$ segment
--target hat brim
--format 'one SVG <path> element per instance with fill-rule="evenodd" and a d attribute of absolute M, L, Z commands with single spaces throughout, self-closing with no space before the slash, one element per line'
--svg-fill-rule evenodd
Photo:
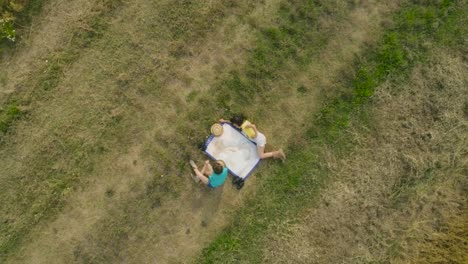
<path fill-rule="evenodd" d="M 211 126 L 211 133 L 215 136 L 219 136 L 223 134 L 223 128 L 221 124 L 215 124 Z"/>

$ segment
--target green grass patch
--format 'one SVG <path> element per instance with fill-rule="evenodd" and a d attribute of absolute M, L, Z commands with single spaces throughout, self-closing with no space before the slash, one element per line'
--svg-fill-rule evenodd
<path fill-rule="evenodd" d="M 274 172 L 274 175 L 259 175 L 262 179 L 263 183 L 255 199 L 249 200 L 244 207 L 235 218 L 232 224 L 217 237 L 203 252 L 198 263 L 238 263 L 244 261 L 251 263 L 257 263 L 261 262 L 262 256 L 262 249 L 261 245 L 265 234 L 273 220 L 284 217 L 298 212 L 303 208 L 303 204 L 312 202 L 313 197 L 311 194 L 317 192 L 318 188 L 322 185 L 325 175 L 321 170 L 321 166 L 313 152 L 302 152 L 298 146 L 288 158 L 288 163 Z M 278 175 L 282 177 L 274 177 Z"/>
<path fill-rule="evenodd" d="M 28 80 L 25 86 L 33 87 L 32 90 L 33 92 L 25 97 L 20 96 L 16 93 L 11 94 L 7 101 L 7 105 L 17 102 L 26 105 L 33 101 L 47 96 L 46 92 L 56 88 L 63 76 L 65 68 L 78 59 L 84 48 L 88 47 L 92 42 L 102 37 L 103 33 L 108 26 L 107 19 L 112 15 L 112 11 L 116 9 L 120 1 L 110 1 L 103 2 L 99 9 L 96 10 L 95 16 L 89 21 L 90 27 L 88 30 L 77 30 L 74 34 L 71 46 L 65 48 L 61 51 L 53 54 L 46 59 L 47 63 L 44 67 L 40 68 L 34 78 Z M 26 11 L 29 15 L 34 15 L 42 8 L 43 1 L 31 1 L 30 5 Z M 16 119 L 9 119 L 8 125 L 9 127 L 14 125 Z"/>
<path fill-rule="evenodd" d="M 48 63 L 45 67 L 38 71 L 40 73 L 37 78 L 38 81 L 34 84 L 34 91 L 36 96 L 42 96 L 43 92 L 54 89 L 59 83 L 64 73 L 65 68 L 78 59 L 84 48 L 87 48 L 95 41 L 101 38 L 109 25 L 108 20 L 112 15 L 112 12 L 118 8 L 122 1 L 116 1 L 106 0 L 98 7 L 96 7 L 94 15 L 89 22 L 89 28 L 86 30 L 77 30 L 74 34 L 72 44 L 61 51 L 54 54 L 47 59 Z"/>
<path fill-rule="evenodd" d="M 65 126 L 57 121 L 57 128 L 49 128 L 48 135 L 45 140 L 51 141 L 43 152 L 31 154 L 25 162 L 32 166 L 10 174 L 12 179 L 21 174 L 25 174 L 21 181 L 5 180 L 0 187 L 2 191 L 0 197 L 12 204 L 12 207 L 2 208 L 2 212 L 12 213 L 5 217 L 6 224 L 0 224 L 0 261 L 16 254 L 23 240 L 37 224 L 49 221 L 61 210 L 69 190 L 88 185 L 89 176 L 93 174 L 96 164 L 106 150 L 118 146 L 120 151 L 125 152 L 126 144 L 132 144 L 135 137 L 132 130 L 127 125 L 134 122 L 125 119 L 126 113 L 111 115 L 104 109 L 96 114 L 91 106 L 89 110 L 78 109 L 76 116 L 71 116 L 75 124 Z M 153 90 L 155 85 L 161 85 L 159 73 L 166 74 L 171 70 L 152 68 L 147 72 L 142 71 L 140 56 L 147 56 L 147 52 L 133 53 L 122 46 L 126 44 L 132 45 L 133 50 L 138 48 L 128 35 L 119 35 L 107 28 L 116 5 L 97 10 L 89 21 L 84 21 L 90 29 L 76 31 L 70 45 L 50 56 L 47 65 L 30 78 L 26 86 L 31 87 L 32 93 L 24 93 L 22 99 L 33 106 L 45 102 L 52 96 L 67 70 L 79 57 L 83 53 L 83 49 L 101 50 L 107 56 L 119 61 L 116 67 L 123 66 L 117 75 L 123 72 L 131 77 L 123 76 L 117 79 L 118 87 L 117 93 L 111 89 L 106 90 L 105 98 L 109 100 L 110 108 L 121 107 L 131 112 L 135 107 L 131 93 L 137 85 L 135 80 L 144 75 L 152 83 L 137 84 Z M 132 190 L 139 194 L 136 200 L 132 194 L 122 200 L 120 206 L 110 213 L 114 217 L 109 226 L 108 218 L 96 224 L 99 228 L 89 239 L 112 249 L 101 250 L 83 243 L 83 249 L 77 249 L 75 257 L 88 263 L 88 256 L 94 260 L 119 258 L 113 253 L 122 251 L 128 239 L 128 235 L 114 235 L 125 233 L 117 230 L 128 230 L 129 226 L 136 229 L 136 223 L 132 217 L 136 215 L 144 219 L 147 215 L 148 210 L 157 209 L 165 199 L 177 198 L 179 194 L 172 177 L 161 177 L 168 172 L 185 170 L 186 161 L 174 163 L 174 158 L 171 153 L 181 152 L 178 145 L 164 137 L 155 140 L 165 146 L 164 150 L 156 151 L 143 156 L 151 157 L 152 162 L 157 161 L 163 165 L 155 165 L 150 170 L 155 177 Z M 192 30 L 196 32 L 198 28 L 194 27 L 176 36 L 178 41 L 188 39 L 193 40 L 199 36 L 189 34 Z M 108 199 L 115 199 L 117 191 L 111 186 L 102 194 Z M 87 139 L 95 141 L 92 145 L 79 139 L 79 130 L 87 134 L 95 133 Z M 118 71 L 110 67 L 97 73 L 105 75 L 106 79 Z M 166 45 L 172 40 L 159 35 L 157 40 Z M 145 19 L 152 18 L 153 14 L 160 15 L 160 9 L 146 14 Z M 209 24 L 209 28 L 204 25 L 204 30 L 213 29 L 216 25 Z M 193 8 L 191 16 L 198 16 L 197 10 Z M 210 17 L 197 17 L 197 19 L 209 21 Z M 187 100 L 194 100 L 197 94 L 192 94 Z M 194 125 L 189 122 L 176 122 L 182 124 Z M 151 37 L 141 39 L 152 42 Z M 121 212 L 133 211 L 128 215 Z M 117 1 L 106 1 L 111 4 Z M 131 68 L 136 70 L 134 75 Z M 142 205 L 135 208 L 135 204 Z"/>
<path fill-rule="evenodd" d="M 141 221 L 135 219 L 146 216 L 149 209 L 156 210 L 165 202 L 165 194 L 176 197 L 180 182 L 170 185 L 171 181 L 160 175 L 170 172 L 177 175 L 187 175 L 187 161 L 190 157 L 186 150 L 181 151 L 178 146 L 192 145 L 205 139 L 206 133 L 205 128 L 212 124 L 214 116 L 221 117 L 220 110 L 229 113 L 236 107 L 245 105 L 244 99 L 250 101 L 252 96 L 256 98 L 263 97 L 264 93 L 256 91 L 259 86 L 252 86 L 253 83 L 263 83 L 265 90 L 267 83 L 302 70 L 313 60 L 306 56 L 316 56 L 324 46 L 329 36 L 315 32 L 308 32 L 307 27 L 313 31 L 320 30 L 309 25 L 317 26 L 317 21 L 310 18 L 308 22 L 295 17 L 297 16 L 307 17 L 304 11 L 297 11 L 299 4 L 291 2 L 286 4 L 297 14 L 289 18 L 283 13 L 279 21 L 275 20 L 275 25 L 259 28 L 257 33 L 258 41 L 253 49 L 249 51 L 248 68 L 234 70 L 223 75 L 209 92 L 209 97 L 205 92 L 195 91 L 188 94 L 183 100 L 191 103 L 192 108 L 174 124 L 177 130 L 176 137 L 169 137 L 158 135 L 153 139 L 160 148 L 148 148 L 141 154 L 149 160 L 158 162 L 158 168 L 151 169 L 151 174 L 155 174 L 154 182 L 146 183 L 146 190 L 131 191 L 135 193 L 143 192 L 142 197 L 135 200 L 131 197 L 125 198 L 117 212 L 111 212 L 115 220 L 119 221 L 123 213 L 131 209 L 135 210 L 133 222 L 121 222 L 127 227 L 132 225 L 131 229 L 140 230 L 144 229 L 144 225 L 135 226 Z M 77 254 L 77 258 L 84 260 L 94 256 L 99 259 L 110 259 L 118 262 L 120 257 L 109 252 L 120 252 L 128 241 L 128 237 L 122 236 L 113 241 L 109 240 L 117 226 L 108 226 L 104 221 L 96 225 L 96 233 L 88 240 L 107 243 L 109 250 L 105 251 L 100 248 L 85 246 L 90 241 L 84 241 Z M 283 187 L 292 188 L 302 185 L 301 179 L 295 171 L 288 171 L 288 176 L 274 184 L 278 189 L 269 189 L 270 191 L 281 192 L 287 197 L 291 195 Z M 170 36 L 182 46 L 176 48 L 171 55 L 177 58 L 184 56 L 186 48 L 183 44 L 186 38 L 191 39 L 190 33 L 180 32 L 177 36 Z M 270 79 L 266 78 L 262 80 L 261 73 L 255 74 L 255 64 L 264 64 L 260 70 L 270 72 Z M 314 4 L 317 14 L 326 15 L 326 8 Z M 305 193 L 317 184 L 311 183 L 303 187 Z M 270 96 L 278 95 L 282 91 L 270 91 Z M 179 1 L 171 9 L 181 8 Z M 323 35 L 323 38 L 313 38 L 312 35 Z M 294 32 L 293 27 L 298 28 L 303 32 Z M 269 216 L 266 212 L 259 211 L 264 217 Z M 180 161 L 175 165 L 174 154 Z M 306 87 L 299 89 L 306 92 Z M 226 107 L 218 107 L 224 103 Z M 265 63 L 262 58 L 269 60 Z M 148 224 L 148 220 L 142 222 Z"/>
<path fill-rule="evenodd" d="M 41 11 L 43 6 L 46 2 L 46 0 L 36 0 L 8 1 L 0 0 L 0 54 L 5 51 L 13 48 L 18 36 L 21 39 L 21 34 L 28 25 L 30 25 L 32 17 L 37 14 Z M 20 34 L 17 34 L 17 29 L 19 29 Z"/>
<path fill-rule="evenodd" d="M 307 145 L 292 147 L 287 164 L 264 178 L 258 192 L 237 213 L 232 223 L 207 247 L 203 251 L 198 260 L 199 263 L 260 263 L 262 259 L 262 244 L 266 243 L 265 236 L 269 226 L 280 221 L 286 216 L 293 216 L 312 203 L 320 188 L 327 179 L 327 170 L 322 164 L 322 154 L 326 149 L 341 152 L 343 145 L 349 145 L 351 141 L 346 129 L 354 117 L 367 117 L 358 113 L 365 106 L 377 87 L 386 80 L 395 81 L 408 76 L 408 72 L 415 63 L 424 60 L 427 49 L 423 48 L 427 41 L 434 41 L 439 33 L 440 26 L 450 19 L 457 4 L 452 1 L 444 1 L 440 3 L 410 4 L 403 7 L 395 17 L 395 26 L 387 32 L 374 51 L 370 52 L 361 63 L 353 80 L 349 81 L 350 91 L 333 98 L 313 120 L 313 124 L 307 134 L 309 140 Z M 274 37 L 270 38 L 272 46 L 276 43 L 277 33 L 271 33 Z M 431 171 L 427 171 L 427 175 L 431 176 Z M 433 26 L 436 21 L 438 26 Z"/>
<path fill-rule="evenodd" d="M 203 37 L 208 32 L 213 29 L 213 25 L 226 15 L 226 10 L 230 10 L 236 3 L 233 1 L 224 1 L 217 3 L 211 2 L 213 3 L 208 4 L 202 1 L 193 1 L 175 0 L 177 1 L 172 1 L 159 7 L 163 16 L 160 17 L 161 23 L 170 33 L 171 39 L 185 41 L 190 39 Z M 255 2 L 251 1 L 249 5 L 253 6 Z"/>
<path fill-rule="evenodd" d="M 94 167 L 94 160 L 90 156 L 97 156 L 102 153 L 102 146 L 93 146 L 79 138 L 71 138 L 64 134 L 55 134 L 55 139 L 50 142 L 49 147 L 36 155 L 28 170 L 24 170 L 25 175 L 20 175 L 18 180 L 5 180 L 5 185 L 1 187 L 4 199 L 13 202 L 1 211 L 11 211 L 13 215 L 20 213 L 21 217 L 15 220 L 1 220 L 6 222 L 0 225 L 0 261 L 7 258 L 11 253 L 16 250 L 21 241 L 37 223 L 51 217 L 62 208 L 66 193 L 80 180 L 79 176 L 90 174 Z M 7 101 L 7 106 L 0 114 L 0 137 L 14 127 L 14 122 L 21 118 L 22 114 L 17 105 L 31 105 L 48 97 L 50 91 L 56 88 L 64 74 L 65 68 L 78 59 L 84 48 L 89 47 L 93 42 L 102 37 L 108 25 L 108 21 L 121 2 L 108 0 L 101 2 L 89 22 L 90 29 L 84 31 L 80 29 L 75 32 L 71 46 L 65 48 L 61 51 L 49 56 L 47 65 L 40 69 L 34 77 L 28 80 L 25 85 L 32 87 L 32 92 L 27 94 L 13 93 Z M 64 167 L 69 169 L 55 169 L 54 164 L 59 160 L 66 161 Z M 116 120 L 107 120 L 111 126 Z M 29 188 L 25 192 L 24 188 Z"/>
<path fill-rule="evenodd" d="M 348 126 L 350 115 L 359 106 L 365 103 L 374 93 L 375 88 L 388 79 L 397 80 L 402 80 L 408 77 L 410 70 L 416 62 L 420 62 L 426 60 L 428 41 L 435 41 L 435 38 L 446 35 L 448 25 L 453 24 L 454 39 L 459 39 L 457 26 L 451 21 L 455 18 L 463 18 L 457 6 L 449 5 L 445 1 L 440 4 L 416 5 L 404 6 L 401 13 L 396 15 L 394 29 L 387 32 L 374 50 L 357 65 L 358 69 L 354 77 L 350 82 L 350 90 L 332 100 L 329 104 L 325 106 L 319 115 L 315 126 L 308 132 L 312 137 L 319 138 L 329 143 L 337 144 L 339 139 L 340 131 Z M 448 35 L 444 40 L 451 39 Z M 451 16 L 446 16 L 449 11 Z"/>
<path fill-rule="evenodd" d="M 209 127 L 213 121 L 213 116 L 229 116 L 235 113 L 240 112 L 255 101 L 267 102 L 272 105 L 283 97 L 282 87 L 274 86 L 274 82 L 292 78 L 299 72 L 303 72 L 318 54 L 326 45 L 330 35 L 325 34 L 320 26 L 319 19 L 331 13 L 336 12 L 336 20 L 344 19 L 335 11 L 339 8 L 320 1 L 285 1 L 280 4 L 279 9 L 272 24 L 259 26 L 252 22 L 253 26 L 257 32 L 254 47 L 248 52 L 246 64 L 242 68 L 238 68 L 223 75 L 214 87 L 213 92 L 214 99 L 208 102 L 206 98 L 197 98 L 198 104 L 206 106 L 202 109 L 194 109 L 188 113 L 188 119 L 196 118 L 205 127 Z M 184 127 L 183 133 L 193 130 L 194 137 L 200 139 L 204 136 L 192 127 Z M 306 92 L 306 87 L 300 87 L 298 92 Z M 210 116 L 206 115 L 209 111 Z"/>
<path fill-rule="evenodd" d="M 237 1 L 217 1 L 213 2 L 176 0 L 165 3 L 156 3 L 156 7 L 162 15 L 155 20 L 157 26 L 157 30 L 151 30 L 151 34 L 158 39 L 167 37 L 172 42 L 170 46 L 170 55 L 176 59 L 186 57 L 191 57 L 192 51 L 188 49 L 195 41 L 206 38 L 208 33 L 212 32 L 222 19 L 236 13 L 243 13 L 247 14 L 254 9 L 258 2 L 253 0 Z"/>
<path fill-rule="evenodd" d="M 11 103 L 4 109 L 0 109 L 0 140 L 1 138 L 1 134 L 3 134 L 7 132 L 10 128 L 12 123 L 21 116 L 22 112 L 15 103 Z"/>
<path fill-rule="evenodd" d="M 246 104 L 251 103 L 254 98 L 267 98 L 273 100 L 270 95 L 275 93 L 269 83 L 289 77 L 284 72 L 291 73 L 304 70 L 311 62 L 312 57 L 325 46 L 329 37 L 320 31 L 318 18 L 329 12 L 328 8 L 317 1 L 288 1 L 282 3 L 279 10 L 279 14 L 273 25 L 260 28 L 255 46 L 251 52 L 245 67 L 242 71 L 233 71 L 221 82 L 217 101 L 219 107 L 230 109 L 240 104 L 239 108 Z M 223 90 L 222 87 L 229 87 Z"/>
<path fill-rule="evenodd" d="M 71 139 L 62 137 L 50 142 L 48 148 L 37 153 L 38 156 L 34 162 L 29 162 L 29 168 L 24 171 L 17 177 L 2 181 L 2 186 L 0 186 L 2 200 L 10 201 L 1 208 L 5 215 L 2 215 L 2 224 L 0 224 L 0 232 L 2 235 L 0 238 L 0 260 L 6 259 L 10 253 L 14 251 L 25 235 L 27 235 L 34 226 L 40 222 L 50 218 L 57 212 L 61 210 L 64 200 L 68 192 L 73 188 L 72 184 L 78 181 L 84 175 L 88 174 L 95 164 L 93 159 L 90 159 L 90 153 L 94 153 L 98 147 L 88 144 L 82 140 L 78 139 Z M 67 160 L 66 164 L 62 167 L 53 167 L 57 160 Z M 24 191 L 24 186 L 28 187 L 28 191 Z M 16 215 L 21 215 L 21 217 L 13 217 Z"/>
<path fill-rule="evenodd" d="M 29 0 L 22 11 L 21 12 L 17 17 L 16 22 L 15 20 L 15 25 L 19 27 L 24 28 L 31 24 L 31 23 L 33 17 L 38 15 L 42 10 L 43 6 L 49 1 L 47 0 Z"/>

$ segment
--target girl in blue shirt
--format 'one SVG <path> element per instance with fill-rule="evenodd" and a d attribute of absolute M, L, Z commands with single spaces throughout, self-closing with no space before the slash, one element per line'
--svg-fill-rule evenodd
<path fill-rule="evenodd" d="M 210 164 L 209 160 L 206 160 L 202 169 L 203 170 L 199 170 L 197 166 L 193 160 L 190 160 L 190 164 L 192 167 L 196 175 L 192 176 L 196 182 L 201 181 L 209 187 L 214 188 L 221 186 L 225 181 L 228 174 L 228 170 L 226 166 L 225 168 L 224 162 L 219 160 Z"/>

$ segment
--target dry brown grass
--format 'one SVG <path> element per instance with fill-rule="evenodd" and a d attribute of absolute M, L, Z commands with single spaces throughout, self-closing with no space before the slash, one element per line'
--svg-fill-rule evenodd
<path fill-rule="evenodd" d="M 192 139 L 178 134 L 180 127 L 174 120 L 182 121 L 187 108 L 183 89 L 197 89 L 192 86 L 178 87 L 174 79 L 184 79 L 183 75 L 177 69 L 201 64 L 197 55 L 177 60 L 170 53 L 173 40 L 163 27 L 154 29 L 158 39 L 139 31 L 144 20 L 150 20 L 158 15 L 154 8 L 168 3 L 149 4 L 143 1 L 126 6 L 112 23 L 103 39 L 85 52 L 75 64 L 69 66 L 55 91 L 49 94 L 44 101 L 36 100 L 27 120 L 17 123 L 15 141 L 11 141 L 2 149 L 3 153 L 10 153 L 9 158 L 1 161 L 11 169 L 1 177 L 12 178 L 19 174 L 33 174 L 50 166 L 60 170 L 73 170 L 72 157 L 63 155 L 69 145 L 80 144 L 99 147 L 103 152 L 88 159 L 93 159 L 92 172 L 77 171 L 81 188 L 64 191 L 67 207 L 52 221 L 39 226 L 23 241 L 23 245 L 11 262 L 29 262 L 42 263 L 75 261 L 84 262 L 102 257 L 145 262 L 157 258 L 164 263 L 173 259 L 182 259 L 194 254 L 224 222 L 224 215 L 228 215 L 244 199 L 235 190 L 226 187 L 221 198 L 219 193 L 214 194 L 193 185 L 188 176 L 185 164 L 189 156 L 201 158 Z M 216 68 L 216 54 L 223 53 L 232 60 L 243 58 L 237 47 L 241 39 L 244 49 L 249 45 L 248 36 L 242 28 L 244 24 L 234 25 L 229 21 L 232 31 L 214 30 L 205 36 L 206 43 L 189 46 L 194 53 L 206 54 L 206 64 Z M 220 45 L 215 40 L 225 40 L 230 38 L 239 39 L 231 44 Z M 122 228 L 133 234 L 126 238 L 119 237 Z M 39 193 L 47 186 L 28 186 Z M 21 215 L 13 215 L 16 210 L 11 210 L 12 214 L 8 219 L 21 219 Z M 190 74 L 201 76 L 194 67 Z M 24 157 L 24 162 L 15 162 L 16 157 Z M 208 76 L 204 81 L 208 84 L 214 80 Z M 183 257 L 177 249 L 184 248 Z M 229 65 L 221 71 L 229 70 Z M 233 14 L 229 19 L 236 19 Z M 16 83 L 10 78 L 9 83 Z"/>
<path fill-rule="evenodd" d="M 0 68 L 5 80 L 4 84 L 0 83 L 0 103 L 3 103 L 8 95 L 18 89 L 28 89 L 28 87 L 22 87 L 18 85 L 34 75 L 37 70 L 47 65 L 46 59 L 53 53 L 66 48 L 70 43 L 74 30 L 86 25 L 82 23 L 94 12 L 91 12 L 96 5 L 97 0 L 59 1 L 49 1 L 44 7 L 43 15 L 34 19 L 29 28 L 20 28 L 21 34 L 25 36 L 20 44 L 18 51 L 8 54 L 0 61 Z"/>
<path fill-rule="evenodd" d="M 349 130 L 357 147 L 348 157 L 338 157 L 330 153 L 325 162 L 334 176 L 333 183 L 322 193 L 320 201 L 295 219 L 291 219 L 272 229 L 272 233 L 268 238 L 272 243 L 264 250 L 268 263 L 467 263 L 467 179 L 467 119 L 464 110 L 468 93 L 466 89 L 468 82 L 466 65 L 458 54 L 450 54 L 437 50 L 432 55 L 430 62 L 415 69 L 408 83 L 398 87 L 388 84 L 382 85 L 374 96 L 373 115 L 367 127 L 357 126 Z"/>
<path fill-rule="evenodd" d="M 222 229 L 232 214 L 255 189 L 256 180 L 253 176 L 240 194 L 227 183 L 222 192 L 210 192 L 193 184 L 187 174 L 189 170 L 185 162 L 189 157 L 204 158 L 195 147 L 200 134 L 204 136 L 206 119 L 215 121 L 218 116 L 190 116 L 190 112 L 201 113 L 199 103 L 213 100 L 212 87 L 223 74 L 242 67 L 257 25 L 273 23 L 278 1 L 241 1 L 229 9 L 218 3 L 203 6 L 190 13 L 200 19 L 206 18 L 211 11 L 220 9 L 226 14 L 198 36 L 173 37 L 169 26 L 158 20 L 173 6 L 171 1 L 128 1 L 109 22 L 103 37 L 84 50 L 79 59 L 67 67 L 56 88 L 34 102 L 27 119 L 17 123 L 14 134 L 0 152 L 8 157 L 0 161 L 1 167 L 8 167 L 10 171 L 1 175 L 5 179 L 14 179 L 19 175 L 47 175 L 58 171 L 75 175 L 76 184 L 63 192 L 64 207 L 56 216 L 35 226 L 23 240 L 10 262 L 43 263 L 60 263 L 74 261 L 78 263 L 101 262 L 122 262 L 145 263 L 156 260 L 163 263 L 187 261 L 193 256 Z M 271 84 L 276 99 L 266 100 L 256 98 L 258 105 L 247 106 L 244 110 L 264 131 L 273 147 L 284 146 L 303 133 L 303 117 L 316 109 L 316 96 L 319 91 L 333 86 L 333 81 L 367 42 L 371 42 L 378 31 L 376 20 L 395 5 L 363 0 L 344 25 L 333 20 L 332 15 L 320 22 L 326 32 L 335 36 L 318 61 L 304 72 L 291 74 L 292 80 L 283 80 Z M 25 182 L 22 189 L 12 183 L 12 187 L 41 194 L 41 190 L 50 190 L 47 182 L 38 177 L 36 183 Z M 7 78 L 8 85 L 13 86 L 23 81 L 19 76 Z M 338 3 L 330 3 L 344 15 L 351 11 Z M 23 219 L 20 211 L 12 211 L 11 219 Z M 76 155 L 83 155 L 87 163 L 75 162 Z M 306 94 L 296 92 L 301 85 L 307 88 Z M 63 33 L 53 46 L 67 39 Z M 267 163 L 258 170 L 266 172 L 271 164 Z M 23 63 L 23 72 L 34 72 Z M 200 131 L 195 136 L 187 133 L 194 130 Z M 188 25 L 184 17 L 180 20 L 181 25 Z M 25 54 L 25 61 L 36 57 Z M 38 33 L 33 29 L 32 40 Z M 197 123 L 201 118 L 205 123 Z M 195 27 L 189 30 L 202 30 Z"/>

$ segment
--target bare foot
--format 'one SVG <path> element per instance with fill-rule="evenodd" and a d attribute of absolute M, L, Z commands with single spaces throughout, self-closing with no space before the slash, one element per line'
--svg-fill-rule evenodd
<path fill-rule="evenodd" d="M 286 160 L 286 156 L 283 150 L 281 149 L 278 150 L 278 151 L 280 155 L 279 154 L 280 159 L 284 162 Z"/>
<path fill-rule="evenodd" d="M 191 166 L 194 170 L 197 169 L 198 169 L 198 168 L 194 161 L 192 160 L 189 161 L 189 162 Z"/>

